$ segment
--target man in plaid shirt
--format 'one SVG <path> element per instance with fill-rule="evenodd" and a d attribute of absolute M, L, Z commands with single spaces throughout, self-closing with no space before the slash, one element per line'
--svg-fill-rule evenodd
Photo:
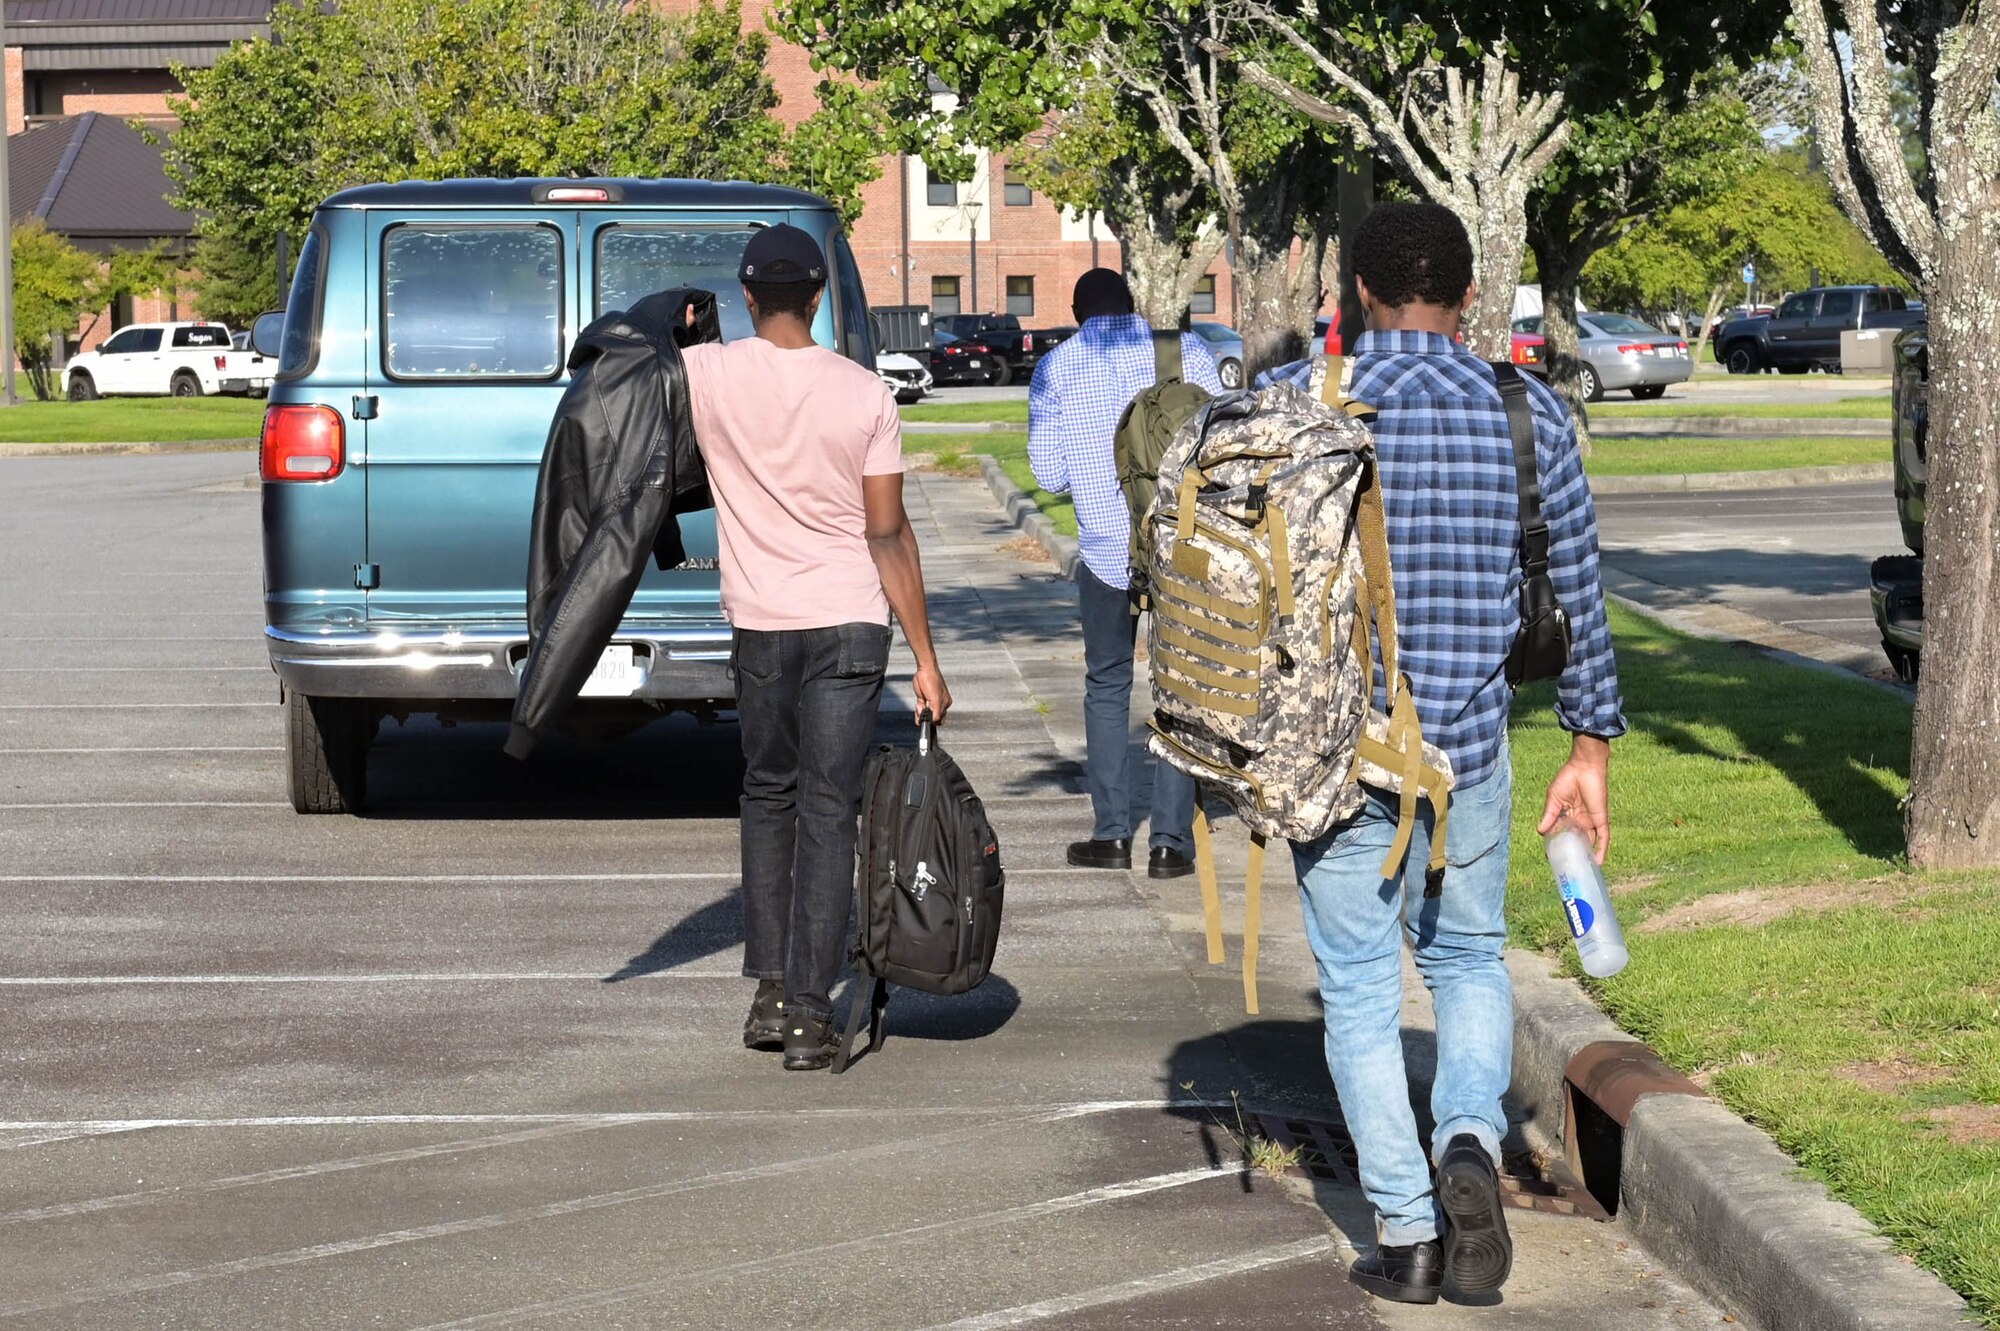
<path fill-rule="evenodd" d="M 1152 329 L 1135 311 L 1131 291 L 1121 274 L 1095 268 L 1078 279 L 1072 303 L 1080 330 L 1037 363 L 1030 390 L 1029 457 L 1038 485 L 1052 494 L 1072 494 L 1080 533 L 1079 605 L 1086 660 L 1086 778 L 1096 821 L 1091 839 L 1069 846 L 1068 863 L 1089 868 L 1130 869 L 1132 840 L 1130 709 L 1136 622 L 1127 593 L 1133 519 L 1116 473 L 1112 443 L 1121 414 L 1137 395 L 1155 383 Z M 1193 781 L 1175 769 L 1155 763 L 1151 806 L 1149 877 L 1166 880 L 1192 873 Z M 1198 335 L 1181 336 L 1184 381 L 1218 394 L 1222 388 L 1215 364 Z"/>
<path fill-rule="evenodd" d="M 1318 962 L 1329 1066 L 1358 1155 L 1362 1187 L 1378 1211 L 1378 1246 L 1354 1265 L 1351 1278 L 1382 1298 L 1434 1303 L 1447 1270 L 1462 1293 L 1496 1289 L 1512 1261 L 1497 1178 L 1513 1040 L 1511 986 L 1502 958 L 1513 789 L 1506 728 L 1512 696 L 1503 668 L 1520 626 L 1519 498 L 1510 429 L 1491 369 L 1455 339 L 1474 292 L 1472 247 L 1457 216 L 1437 205 L 1389 204 L 1374 209 L 1352 238 L 1353 266 L 1368 328 L 1354 347 L 1350 395 L 1378 409 L 1374 430 L 1397 600 L 1401 666 L 1411 680 L 1425 736 L 1449 754 L 1457 781 L 1449 806 L 1446 880 L 1435 900 L 1379 874 L 1399 818 L 1392 798 L 1370 790 L 1364 810 L 1315 842 L 1293 845 L 1309 939 Z M 1570 758 L 1551 780 L 1540 830 L 1565 813 L 1592 838 L 1600 862 L 1609 843 L 1607 780 L 1609 740 L 1625 730 L 1599 575 L 1595 518 L 1571 420 L 1557 395 L 1529 377 L 1552 584 L 1572 624 L 1573 657 L 1559 680 L 1558 722 L 1574 736 Z M 1411 1109 L 1400 1035 L 1402 936 L 1407 932 L 1435 1006 L 1438 1049 L 1432 1104 L 1436 1124 L 1427 1161 Z M 1407 863 L 1422 866 L 1430 854 L 1428 819 L 1416 830 Z M 1273 372 L 1303 385 L 1310 363 Z"/>

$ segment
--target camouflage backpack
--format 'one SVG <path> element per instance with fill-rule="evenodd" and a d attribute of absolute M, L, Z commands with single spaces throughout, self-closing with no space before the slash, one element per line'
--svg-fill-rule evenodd
<path fill-rule="evenodd" d="M 1178 330 L 1152 330 L 1155 369 L 1155 383 L 1138 393 L 1122 412 L 1114 437 L 1113 448 L 1118 479 L 1134 519 L 1130 586 L 1143 599 L 1149 574 L 1147 551 L 1140 532 L 1141 520 L 1153 504 L 1161 460 L 1185 424 L 1211 398 L 1206 388 L 1185 382 L 1182 337 Z"/>
<path fill-rule="evenodd" d="M 1407 856 L 1421 796 L 1435 811 L 1425 895 L 1441 891 L 1450 770 L 1446 756 L 1423 741 L 1410 684 L 1398 667 L 1394 590 L 1366 406 L 1343 399 L 1336 370 L 1323 401 L 1290 384 L 1215 398 L 1179 433 L 1160 467 L 1158 493 L 1141 533 L 1152 563 L 1150 653 L 1155 699 L 1151 752 L 1227 801 L 1252 830 L 1244 925 L 1244 983 L 1248 1012 L 1258 1011 L 1255 977 L 1264 846 L 1268 837 L 1313 840 L 1362 807 L 1362 783 L 1400 794 L 1400 818 L 1382 875 L 1393 877 Z M 1210 963 L 1224 957 L 1218 892 L 1207 815 L 1198 809 L 1194 827 Z M 1378 651 L 1389 698 L 1387 713 L 1374 706 L 1374 665 Z"/>

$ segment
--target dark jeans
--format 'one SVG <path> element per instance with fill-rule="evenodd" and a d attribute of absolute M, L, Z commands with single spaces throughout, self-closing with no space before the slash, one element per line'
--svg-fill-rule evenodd
<path fill-rule="evenodd" d="M 746 947 L 744 975 L 759 979 L 782 979 L 792 1006 L 822 1016 L 832 1016 L 831 990 L 840 970 L 848 941 L 862 772 L 871 744 L 890 646 L 890 632 L 882 624 L 852 623 L 835 627 L 773 632 L 737 629 L 733 639 L 739 720 L 746 767 L 741 805 L 741 854 Z"/>
<path fill-rule="evenodd" d="M 1086 666 L 1085 714 L 1087 751 L 1086 784 L 1094 807 L 1095 840 L 1125 839 L 1133 835 L 1130 709 L 1137 622 L 1126 591 L 1110 587 L 1080 564 L 1077 577 Z M 1192 779 L 1166 764 L 1154 762 L 1149 845 L 1191 854 L 1195 785 Z"/>

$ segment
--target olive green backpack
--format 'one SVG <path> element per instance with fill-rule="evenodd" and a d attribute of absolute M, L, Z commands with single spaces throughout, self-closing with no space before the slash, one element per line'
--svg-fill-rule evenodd
<path fill-rule="evenodd" d="M 1180 429 L 1212 398 L 1203 387 L 1185 381 L 1181 331 L 1155 329 L 1152 333 L 1156 381 L 1136 396 L 1121 415 L 1114 437 L 1114 457 L 1119 481 L 1133 518 L 1134 532 L 1130 558 L 1131 586 L 1136 603 L 1144 600 L 1149 584 L 1149 544 L 1141 539 L 1140 524 L 1153 505 L 1161 463 Z"/>

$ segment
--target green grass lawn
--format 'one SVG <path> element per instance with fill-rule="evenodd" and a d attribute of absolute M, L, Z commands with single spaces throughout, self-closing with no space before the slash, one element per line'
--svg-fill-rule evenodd
<path fill-rule="evenodd" d="M 1882 439 L 1830 437 L 1719 438 L 1674 435 L 1624 436 L 1603 433 L 1593 435 L 1593 449 L 1585 470 L 1599 476 L 1774 470 L 1801 467 L 1890 462 L 1890 448 L 1886 431 Z"/>
<path fill-rule="evenodd" d="M 905 422 L 942 423 L 967 423 L 990 422 L 1024 425 L 1028 423 L 1028 403 L 1024 400 L 992 402 L 949 402 L 913 405 L 901 408 L 901 417 Z"/>
<path fill-rule="evenodd" d="M 10 409 L 0 409 L 0 444 L 71 442 L 174 442 L 254 438 L 260 434 L 265 404 L 256 399 L 213 397 L 194 399 L 154 398 L 111 399 L 87 403 L 61 401 L 27 402 Z"/>
<path fill-rule="evenodd" d="M 1025 433 L 997 432 L 970 436 L 928 435 L 906 435 L 903 442 L 906 453 L 930 454 L 932 467 L 952 474 L 979 475 L 978 454 L 992 455 L 1009 477 L 1047 513 L 1058 530 L 1074 538 L 1078 533 L 1073 505 L 1068 496 L 1052 496 L 1037 486 L 1027 459 Z"/>
<path fill-rule="evenodd" d="M 1892 401 L 1886 393 L 1844 397 L 1833 401 L 1800 403 L 1693 403 L 1617 401 L 1594 404 L 1589 408 L 1593 422 L 1601 417 L 1727 417 L 1769 419 L 1892 419 Z"/>
<path fill-rule="evenodd" d="M 1934 879 L 1906 871 L 1899 804 L 1906 792 L 1911 712 L 1907 701 L 1859 681 L 1777 664 L 1743 649 L 1686 637 L 1613 607 L 1613 625 L 1631 732 L 1614 746 L 1612 884 L 1634 957 L 1624 974 L 1590 986 L 1613 1017 L 1752 1121 L 1916 1258 L 1965 1293 L 1988 1326 L 2000 1329 L 2000 969 L 2000 875 Z M 1514 763 L 1519 790 L 1509 911 L 1516 942 L 1574 958 L 1534 826 L 1548 778 L 1567 752 L 1546 684 L 1524 692 L 1514 716 Z"/>

